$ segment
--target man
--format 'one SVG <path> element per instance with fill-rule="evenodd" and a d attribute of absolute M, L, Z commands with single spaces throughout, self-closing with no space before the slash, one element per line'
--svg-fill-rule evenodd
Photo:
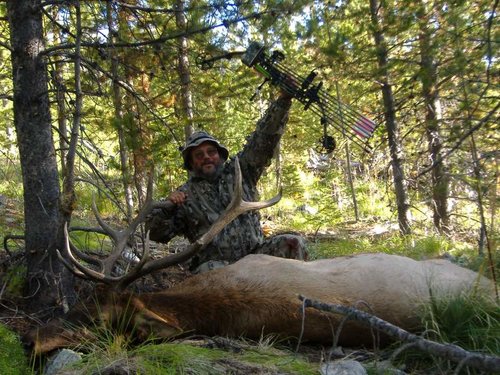
<path fill-rule="evenodd" d="M 229 152 L 220 142 L 206 132 L 199 131 L 192 134 L 188 139 L 182 151 L 184 166 L 189 172 L 190 176 L 188 181 L 167 198 L 177 205 L 173 211 L 155 210 L 146 223 L 146 227 L 150 232 L 150 238 L 154 241 L 166 243 L 177 235 L 183 235 L 192 243 L 204 234 L 224 210 L 231 200 L 234 177 L 234 159 L 228 160 Z M 191 270 L 201 272 L 234 262 L 250 253 L 263 253 L 278 256 L 305 259 L 304 241 L 297 235 L 281 235 L 265 240 L 260 223 L 260 216 L 258 212 L 248 212 L 241 215 L 223 229 L 209 245 L 192 259 Z M 265 168 L 269 165 L 286 126 L 292 97 L 283 92 L 277 100 L 273 102 L 238 156 L 241 168 L 243 181 L 243 196 L 245 200 L 252 201 L 258 200 L 257 183 Z"/>

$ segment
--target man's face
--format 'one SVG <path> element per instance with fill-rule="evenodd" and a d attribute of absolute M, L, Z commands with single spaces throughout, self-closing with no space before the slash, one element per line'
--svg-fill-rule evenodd
<path fill-rule="evenodd" d="M 190 155 L 191 161 L 191 165 L 193 172 L 199 176 L 206 177 L 210 178 L 216 174 L 218 168 L 223 162 L 220 157 L 217 147 L 213 143 L 209 142 L 204 142 L 192 150 Z"/>

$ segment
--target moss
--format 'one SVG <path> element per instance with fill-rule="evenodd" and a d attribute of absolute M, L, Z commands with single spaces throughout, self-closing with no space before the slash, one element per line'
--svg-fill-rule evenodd
<path fill-rule="evenodd" d="M 243 354 L 241 360 L 246 362 L 260 364 L 264 365 L 264 366 L 276 369 L 278 373 L 297 374 L 318 374 L 318 368 L 317 364 L 312 364 L 306 361 L 297 355 L 280 351 L 272 350 L 273 351 L 267 350 L 264 351 L 260 350 L 258 351 L 249 351 Z"/>
<path fill-rule="evenodd" d="M 185 344 L 167 344 L 143 346 L 134 352 L 135 356 L 141 357 L 141 366 L 147 374 L 225 374 L 229 371 L 237 373 L 253 372 L 257 369 L 270 373 L 293 374 L 314 374 L 318 372 L 317 366 L 309 363 L 296 355 L 275 349 L 258 350 L 248 349 L 237 351 L 228 351 L 220 349 L 206 348 Z"/>
<path fill-rule="evenodd" d="M 25 264 L 18 264 L 16 265 L 12 265 L 7 271 L 5 275 L 7 281 L 7 285 L 5 290 L 7 296 L 14 296 L 18 297 L 22 296 L 24 285 L 26 280 L 26 276 L 27 270 Z"/>
<path fill-rule="evenodd" d="M 146 345 L 134 351 L 134 355 L 140 357 L 142 366 L 147 374 L 181 374 L 185 373 L 200 374 L 205 374 L 214 373 L 214 368 L 213 363 L 223 357 L 224 352 L 217 350 L 212 350 L 184 344 L 160 344 L 158 345 Z"/>
<path fill-rule="evenodd" d="M 6 327 L 0 324 L 0 374 L 5 375 L 22 375 L 30 373 L 28 365 L 28 361 L 21 344 L 17 335 Z"/>

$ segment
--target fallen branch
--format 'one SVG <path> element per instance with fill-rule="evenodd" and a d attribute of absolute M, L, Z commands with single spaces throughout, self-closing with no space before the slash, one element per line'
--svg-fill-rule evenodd
<path fill-rule="evenodd" d="M 417 336 L 373 315 L 354 308 L 335 304 L 329 304 L 309 299 L 303 296 L 298 296 L 306 307 L 312 307 L 318 310 L 346 315 L 350 319 L 361 321 L 382 332 L 403 341 L 412 343 L 414 347 L 431 354 L 439 356 L 457 363 L 478 369 L 490 373 L 496 373 L 500 372 L 500 357 L 472 352 L 467 351 L 457 345 L 449 344 L 442 344 Z"/>

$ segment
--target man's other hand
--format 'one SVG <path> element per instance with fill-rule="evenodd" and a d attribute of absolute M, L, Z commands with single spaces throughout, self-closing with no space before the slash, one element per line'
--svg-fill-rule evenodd
<path fill-rule="evenodd" d="M 169 195 L 168 200 L 169 200 L 174 203 L 174 204 L 179 205 L 183 204 L 186 200 L 187 196 L 187 194 L 181 191 L 177 190 L 176 190 Z"/>

